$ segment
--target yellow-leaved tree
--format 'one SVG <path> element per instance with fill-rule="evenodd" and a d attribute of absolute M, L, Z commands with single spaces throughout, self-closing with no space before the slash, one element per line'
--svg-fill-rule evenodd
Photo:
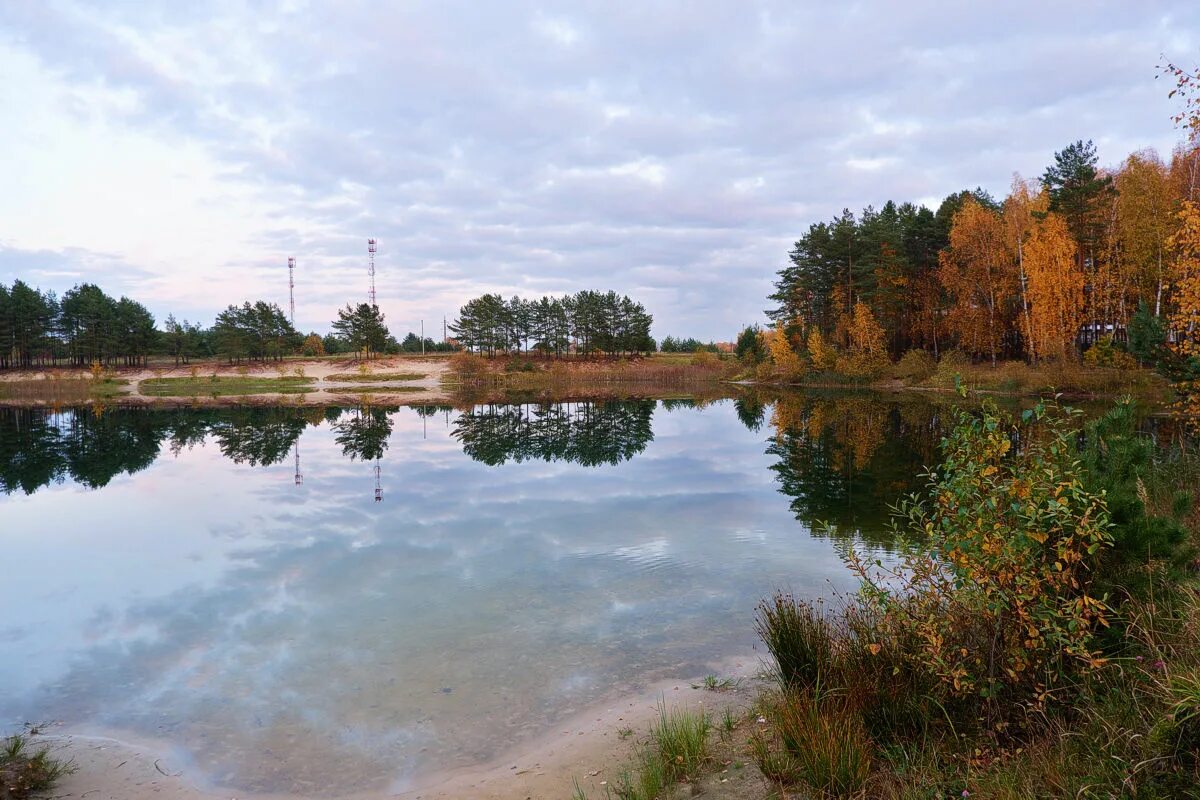
<path fill-rule="evenodd" d="M 974 197 L 968 197 L 953 217 L 948 246 L 939 253 L 939 278 L 952 299 L 953 304 L 947 316 L 947 326 L 958 338 L 960 347 L 978 355 L 989 355 L 994 366 L 998 358 L 1006 328 L 1006 310 L 1017 291 L 1016 272 L 1005 245 L 1005 228 L 999 214 L 983 206 Z"/>
<path fill-rule="evenodd" d="M 810 361 L 814 369 L 823 371 L 832 369 L 836 366 L 837 356 L 837 351 L 825 338 L 819 329 L 815 326 L 810 329 L 806 343 Z"/>
<path fill-rule="evenodd" d="M 1033 330 L 1030 305 L 1028 273 L 1025 264 L 1025 248 L 1037 221 L 1048 210 L 1049 198 L 1045 191 L 1036 189 L 1036 185 L 1025 181 L 1018 175 L 1014 175 L 1009 197 L 1003 202 L 1002 213 L 1006 242 L 1010 252 L 1010 259 L 1016 263 L 1021 312 L 1021 333 L 1027 353 L 1032 361 L 1036 361 L 1038 357 Z"/>
<path fill-rule="evenodd" d="M 1177 278 L 1175 286 L 1175 310 L 1170 319 L 1175 336 L 1174 348 L 1185 357 L 1200 356 L 1200 203 L 1186 201 L 1178 215 L 1180 226 L 1171 238 L 1170 244 L 1177 254 Z"/>
<path fill-rule="evenodd" d="M 886 341 L 886 333 L 869 307 L 860 300 L 855 303 L 847 328 L 849 349 L 837 358 L 838 371 L 850 376 L 861 377 L 876 373 L 887 364 Z"/>
<path fill-rule="evenodd" d="M 774 366 L 774 371 L 777 376 L 786 379 L 796 378 L 803 374 L 803 363 L 793 347 L 781 323 L 764 332 L 763 336 L 766 349 Z"/>
<path fill-rule="evenodd" d="M 1164 303 L 1164 293 L 1172 281 L 1173 262 L 1167 242 L 1178 227 L 1178 214 L 1181 198 L 1168 168 L 1153 150 L 1130 154 L 1116 176 L 1118 212 L 1118 227 L 1124 270 L 1129 273 L 1125 281 L 1135 289 L 1139 299 L 1160 316 Z"/>
<path fill-rule="evenodd" d="M 1024 266 L 1027 276 L 1033 350 L 1041 355 L 1061 358 L 1072 352 L 1077 332 L 1084 315 L 1084 276 L 1078 264 L 1076 244 L 1063 216 L 1049 212 L 1035 224 L 1024 247 Z"/>

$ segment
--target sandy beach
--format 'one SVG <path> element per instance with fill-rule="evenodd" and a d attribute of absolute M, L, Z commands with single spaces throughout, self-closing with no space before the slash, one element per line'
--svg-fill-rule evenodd
<path fill-rule="evenodd" d="M 596 705 L 569 718 L 541 736 L 520 745 L 487 763 L 418 778 L 407 788 L 338 796 L 347 800 L 381 800 L 386 797 L 407 800 L 561 800 L 570 796 L 576 783 L 590 794 L 602 794 L 605 786 L 615 780 L 658 715 L 660 701 L 671 707 L 705 708 L 718 715 L 726 708 L 742 709 L 753 695 L 751 684 L 761 665 L 753 655 L 724 662 L 722 675 L 740 679 L 738 688 L 717 692 L 698 687 L 699 675 L 686 680 L 658 682 L 639 692 Z M 56 786 L 53 797 L 104 800 L 305 800 L 334 795 L 256 794 L 208 785 L 204 777 L 184 769 L 185 756 L 172 756 L 169 743 L 140 740 L 112 730 L 101 733 L 50 729 L 34 737 L 34 744 L 50 747 L 57 758 L 72 761 L 77 769 Z M 633 729 L 634 735 L 620 735 L 624 729 Z"/>

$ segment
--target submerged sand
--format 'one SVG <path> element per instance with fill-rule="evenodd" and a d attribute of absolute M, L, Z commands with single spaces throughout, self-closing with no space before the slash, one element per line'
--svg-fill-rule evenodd
<path fill-rule="evenodd" d="M 699 688 L 699 675 L 684 681 L 660 682 L 640 692 L 599 704 L 565 721 L 533 741 L 519 745 L 492 762 L 419 778 L 412 786 L 392 791 L 340 795 L 256 794 L 206 786 L 204 776 L 188 772 L 184 755 L 172 755 L 169 743 L 138 741 L 115 732 L 97 736 L 95 732 L 55 731 L 39 734 L 34 743 L 52 748 L 56 757 L 73 762 L 77 769 L 54 788 L 53 797 L 98 800 L 231 800 L 307 800 L 337 796 L 347 800 L 379 800 L 396 797 L 405 800 L 543 800 L 570 798 L 577 784 L 591 796 L 603 796 L 605 786 L 616 780 L 659 713 L 660 703 L 669 707 L 706 708 L 715 715 L 730 707 L 741 709 L 751 698 L 753 677 L 762 666 L 754 655 L 723 662 L 720 674 L 739 680 L 739 687 L 725 692 Z M 632 728 L 634 735 L 621 733 Z"/>

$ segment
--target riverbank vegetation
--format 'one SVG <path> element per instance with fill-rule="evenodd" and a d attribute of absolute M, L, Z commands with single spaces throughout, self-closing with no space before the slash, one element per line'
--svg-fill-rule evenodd
<path fill-rule="evenodd" d="M 29 798 L 42 796 L 64 776 L 74 771 L 73 765 L 53 757 L 48 748 L 33 748 L 27 736 L 19 734 L 4 739 L 0 744 L 0 800 L 25 800 Z"/>
<path fill-rule="evenodd" d="M 924 488 L 896 506 L 897 557 L 846 547 L 845 561 L 860 583 L 858 591 L 821 602 L 777 593 L 759 607 L 755 628 L 772 656 L 774 680 L 749 709 L 751 733 L 740 753 L 785 796 L 817 798 L 919 798 L 1200 797 L 1200 453 L 1188 438 L 1157 440 L 1139 430 L 1133 405 L 1125 401 L 1089 423 L 1053 404 L 1040 403 L 1018 414 L 1002 410 L 986 397 L 974 411 L 948 410 L 954 422 L 941 443 L 942 465 L 927 474 Z M 650 796 L 672 797 L 672 786 Z"/>
<path fill-rule="evenodd" d="M 1158 450 L 1133 427 L 1132 409 L 1124 404 L 1083 429 L 1084 445 L 1069 418 L 1041 405 L 1018 420 L 988 404 L 978 416 L 963 412 L 943 445 L 945 460 L 922 492 L 900 505 L 898 521 L 913 544 L 894 568 L 852 551 L 846 561 L 860 579 L 860 591 L 828 608 L 779 594 L 761 606 L 757 627 L 776 660 L 778 685 L 767 704 L 769 723 L 756 750 L 760 767 L 773 780 L 831 797 L 1195 797 L 1200 780 L 1200 605 L 1194 563 L 1197 541 L 1196 452 L 1185 449 Z"/>
<path fill-rule="evenodd" d="M 606 397 L 613 391 L 626 392 L 633 396 L 652 390 L 657 393 L 682 390 L 712 391 L 723 381 L 731 378 L 740 370 L 736 362 L 707 351 L 699 351 L 693 354 L 658 355 L 646 357 L 592 359 L 580 357 L 556 358 L 534 355 L 507 355 L 490 358 L 466 351 L 451 357 L 449 385 L 458 397 L 491 396 L 506 392 L 526 393 L 533 392 L 562 397 L 592 391 Z"/>

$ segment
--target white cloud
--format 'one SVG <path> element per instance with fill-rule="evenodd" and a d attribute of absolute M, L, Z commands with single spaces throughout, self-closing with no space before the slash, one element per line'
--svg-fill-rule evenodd
<path fill-rule="evenodd" d="M 656 315 L 655 333 L 726 338 L 742 323 L 757 320 L 790 244 L 813 221 L 889 199 L 930 201 L 977 184 L 1003 195 L 1013 171 L 1037 176 L 1056 150 L 1078 138 L 1095 138 L 1108 163 L 1146 145 L 1168 150 L 1175 139 L 1165 85 L 1152 79 L 1160 53 L 1186 59 L 1200 36 L 1188 2 L 1098 3 L 1086 8 L 1029 3 L 983 8 L 916 1 L 899 12 L 880 2 L 841 7 L 765 1 L 753 5 L 475 4 L 183 4 L 150 6 L 131 0 L 97 4 L 59 2 L 0 4 L 0 176 L 0 280 L 29 276 L 61 292 L 80 276 L 141 298 L 156 312 L 209 320 L 224 304 L 254 297 L 286 302 L 286 257 L 297 256 L 298 322 L 324 330 L 336 307 L 365 293 L 365 238 L 380 238 L 379 297 L 389 321 L 400 333 L 447 314 L 479 291 L 542 293 L 604 287 L 641 295 Z"/>

